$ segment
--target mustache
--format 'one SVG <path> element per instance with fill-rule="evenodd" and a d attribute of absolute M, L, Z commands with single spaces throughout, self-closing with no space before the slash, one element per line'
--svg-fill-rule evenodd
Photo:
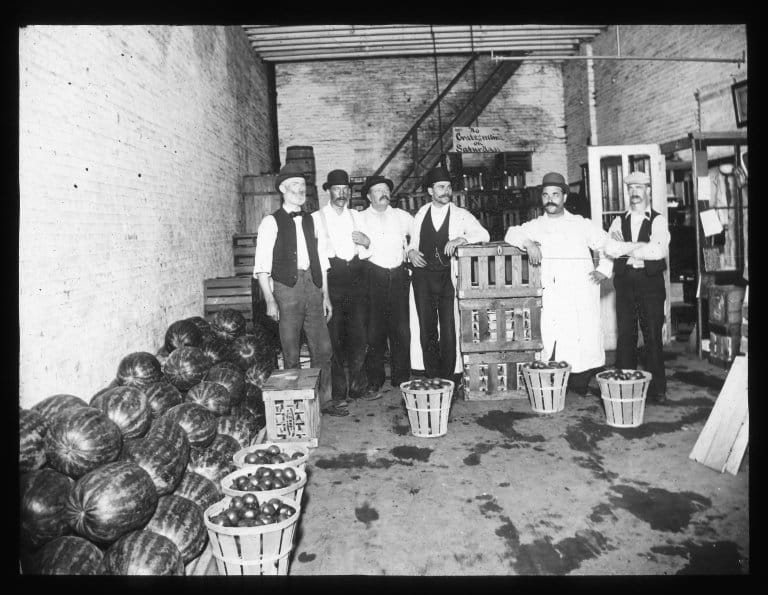
<path fill-rule="evenodd" d="M 382 195 L 379 200 L 385 200 L 390 201 L 390 197 L 386 195 Z"/>
<path fill-rule="evenodd" d="M 557 203 L 549 202 L 544 204 L 545 207 L 550 206 L 558 206 L 558 204 Z"/>

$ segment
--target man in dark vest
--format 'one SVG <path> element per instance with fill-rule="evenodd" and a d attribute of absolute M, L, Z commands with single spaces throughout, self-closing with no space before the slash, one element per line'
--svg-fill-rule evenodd
<path fill-rule="evenodd" d="M 333 404 L 331 398 L 331 359 L 332 351 L 327 324 L 332 315 L 332 308 L 327 288 L 327 272 L 329 265 L 324 245 L 319 246 L 312 217 L 304 213 L 301 208 L 306 199 L 306 181 L 298 166 L 291 162 L 281 169 L 276 179 L 276 187 L 283 197 L 282 207 L 262 220 L 257 231 L 257 243 L 255 252 L 254 275 L 258 280 L 265 303 L 267 316 L 278 322 L 285 369 L 299 368 L 300 336 L 302 328 L 306 335 L 311 357 L 311 367 L 320 369 L 319 402 L 323 413 L 340 416 L 347 415 L 349 411 Z"/>
<path fill-rule="evenodd" d="M 426 176 L 424 185 L 432 200 L 417 212 L 414 223 L 414 233 L 409 246 L 408 256 L 413 266 L 413 295 L 418 321 L 418 333 L 412 332 L 414 339 L 418 338 L 426 376 L 455 380 L 458 392 L 462 369 L 462 365 L 457 353 L 457 321 L 456 280 L 458 272 L 457 259 L 454 255 L 456 247 L 468 243 L 489 241 L 489 233 L 470 212 L 452 203 L 452 188 L 449 173 L 444 167 L 434 167 Z M 412 361 L 413 368 L 418 365 Z"/>
<path fill-rule="evenodd" d="M 614 219 L 609 229 L 609 238 L 606 244 L 606 253 L 614 259 L 614 284 L 616 295 L 617 333 L 618 331 L 616 361 L 617 368 L 636 369 L 637 363 L 638 319 L 642 331 L 646 357 L 645 369 L 653 375 L 648 392 L 648 399 L 661 403 L 666 400 L 666 381 L 663 354 L 662 331 L 664 320 L 665 285 L 664 274 L 670 237 L 666 218 L 651 208 L 650 176 L 646 173 L 637 171 L 625 176 L 624 183 L 630 206 L 628 211 Z"/>

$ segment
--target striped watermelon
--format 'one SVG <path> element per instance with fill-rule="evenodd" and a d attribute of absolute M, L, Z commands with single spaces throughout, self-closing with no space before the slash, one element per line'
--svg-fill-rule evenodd
<path fill-rule="evenodd" d="M 186 346 L 195 347 L 200 347 L 203 341 L 202 333 L 194 322 L 192 322 L 187 319 L 174 321 L 168 328 L 165 335 L 164 348 L 171 354 L 175 349 Z"/>
<path fill-rule="evenodd" d="M 217 434 L 212 443 L 206 448 L 210 450 L 217 451 L 221 453 L 225 460 L 229 462 L 233 460 L 233 455 L 241 449 L 240 443 L 234 437 L 224 434 Z"/>
<path fill-rule="evenodd" d="M 229 392 L 230 402 L 233 406 L 241 403 L 245 395 L 245 390 L 246 386 L 244 373 L 239 370 L 217 365 L 211 368 L 206 375 L 205 380 L 218 383 L 225 387 Z"/>
<path fill-rule="evenodd" d="M 53 575 L 100 575 L 100 567 L 103 560 L 103 553 L 95 544 L 79 536 L 61 536 L 47 543 L 36 553 L 28 570 L 30 574 Z"/>
<path fill-rule="evenodd" d="M 120 363 L 116 375 L 116 380 L 119 385 L 128 386 L 133 386 L 139 389 L 143 389 L 153 383 L 161 380 L 162 376 L 162 371 L 160 362 L 155 356 L 147 352 L 134 352 L 125 356 Z"/>
<path fill-rule="evenodd" d="M 84 400 L 76 396 L 68 394 L 56 394 L 45 399 L 35 404 L 31 409 L 42 415 L 46 419 L 52 423 L 53 417 L 64 410 L 77 406 L 86 407 L 89 405 Z"/>
<path fill-rule="evenodd" d="M 178 547 L 185 565 L 201 554 L 207 542 L 208 534 L 203 518 L 203 510 L 195 503 L 181 496 L 169 494 L 159 497 L 157 508 L 145 529 L 167 537 Z"/>
<path fill-rule="evenodd" d="M 242 313 L 231 308 L 225 308 L 215 312 L 210 322 L 211 330 L 216 336 L 225 340 L 232 341 L 238 337 L 246 333 L 246 329 L 247 323 Z"/>
<path fill-rule="evenodd" d="M 102 573 L 109 575 L 184 576 L 184 566 L 181 554 L 177 546 L 169 539 L 152 531 L 142 530 L 137 530 L 122 536 L 110 546 L 104 554 L 102 565 Z"/>
<path fill-rule="evenodd" d="M 169 382 L 165 381 L 161 381 L 150 384 L 142 390 L 147 398 L 148 404 L 151 410 L 153 419 L 159 417 L 172 407 L 183 402 L 183 398 L 179 390 Z"/>
<path fill-rule="evenodd" d="M 41 469 L 31 471 L 21 476 L 20 481 L 21 525 L 21 542 L 26 546 L 37 548 L 54 539 L 70 532 L 65 511 L 67 497 L 74 482 L 71 478 L 52 469 Z"/>
<path fill-rule="evenodd" d="M 178 389 L 183 392 L 188 390 L 193 386 L 203 379 L 211 365 L 210 360 L 199 347 L 187 346 L 183 346 L 172 351 L 163 365 L 163 372 L 169 381 Z"/>
<path fill-rule="evenodd" d="M 216 436 L 217 419 L 213 412 L 197 403 L 185 402 L 168 410 L 163 416 L 179 424 L 186 433 L 190 446 L 203 448 L 211 443 Z"/>
<path fill-rule="evenodd" d="M 151 410 L 148 405 L 146 396 L 140 389 L 133 386 L 118 386 L 98 394 L 91 400 L 90 405 L 105 412 L 110 419 L 118 425 L 124 438 L 131 439 L 143 436 L 149 428 L 151 420 Z"/>
<path fill-rule="evenodd" d="M 190 450 L 187 442 L 180 450 L 158 433 L 156 433 L 138 440 L 129 442 L 126 446 L 124 454 L 126 458 L 135 462 L 150 475 L 159 497 L 171 493 L 176 487 L 184 473 L 189 460 Z"/>
<path fill-rule="evenodd" d="M 241 416 L 235 415 L 219 416 L 218 421 L 217 430 L 218 436 L 225 435 L 232 437 L 239 443 L 240 448 L 244 448 L 250 445 L 251 436 L 252 432 L 249 423 Z"/>
<path fill-rule="evenodd" d="M 186 498 L 195 503 L 204 511 L 213 504 L 219 501 L 222 496 L 220 485 L 203 476 L 188 469 L 185 473 L 174 494 Z"/>
<path fill-rule="evenodd" d="M 185 430 L 176 422 L 170 418 L 163 416 L 153 420 L 150 429 L 145 437 L 157 435 L 169 442 L 176 450 L 189 452 L 190 444 Z"/>
<path fill-rule="evenodd" d="M 48 421 L 40 414 L 34 410 L 20 409 L 19 414 L 19 472 L 22 473 L 41 468 L 47 461 L 45 445 L 45 438 L 49 425 Z"/>
<path fill-rule="evenodd" d="M 79 478 L 68 495 L 65 513 L 69 523 L 76 533 L 98 543 L 110 543 L 129 531 L 143 527 L 151 517 L 156 507 L 158 496 L 151 477 L 146 471 L 133 461 L 118 461 L 104 465 Z"/>
<path fill-rule="evenodd" d="M 201 346 L 202 351 L 209 359 L 212 364 L 216 365 L 229 359 L 230 355 L 231 342 L 215 336 L 211 334 L 208 339 L 204 340 Z"/>
<path fill-rule="evenodd" d="M 199 474 L 209 479 L 217 485 L 219 485 L 223 477 L 237 468 L 234 464 L 231 457 L 228 459 L 219 451 L 208 448 L 202 449 L 192 448 L 187 466 L 188 470 Z"/>
<path fill-rule="evenodd" d="M 184 399 L 187 402 L 192 402 L 197 403 L 205 407 L 211 411 L 217 416 L 225 415 L 229 414 L 231 410 L 230 393 L 224 386 L 218 383 L 202 380 L 188 391 Z"/>
<path fill-rule="evenodd" d="M 101 465 L 116 460 L 120 454 L 122 442 L 121 429 L 103 411 L 85 405 L 64 410 L 55 417 L 46 435 L 46 450 L 48 461 L 51 467 L 73 478 L 78 478 Z"/>

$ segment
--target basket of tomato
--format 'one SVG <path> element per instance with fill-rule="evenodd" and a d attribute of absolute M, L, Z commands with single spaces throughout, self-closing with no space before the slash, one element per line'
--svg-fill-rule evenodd
<path fill-rule="evenodd" d="M 400 387 L 405 403 L 413 436 L 420 437 L 438 437 L 446 434 L 449 414 L 454 385 L 452 381 L 439 378 L 417 379 L 401 383 Z"/>
<path fill-rule="evenodd" d="M 256 493 L 261 498 L 282 497 L 294 500 L 297 506 L 300 504 L 307 478 L 306 471 L 292 467 L 280 468 L 274 468 L 270 466 L 247 466 L 229 473 L 221 481 L 221 486 L 224 494 L 230 496 L 242 496 L 246 493 Z"/>
<path fill-rule="evenodd" d="M 275 468 L 281 468 L 292 467 L 304 470 L 310 452 L 308 447 L 288 443 L 282 444 L 268 442 L 261 444 L 253 444 L 236 452 L 233 456 L 233 461 L 237 467 L 266 465 Z"/>
<path fill-rule="evenodd" d="M 639 370 L 621 369 L 612 369 L 600 373 L 596 375 L 605 409 L 607 424 L 614 427 L 636 427 L 642 424 L 648 388 L 652 377 L 649 372 Z"/>
<path fill-rule="evenodd" d="M 568 362 L 562 361 L 552 361 L 548 362 L 534 361 L 521 365 L 522 375 L 529 401 L 534 412 L 541 413 L 555 413 L 564 410 L 568 379 L 572 368 Z"/>

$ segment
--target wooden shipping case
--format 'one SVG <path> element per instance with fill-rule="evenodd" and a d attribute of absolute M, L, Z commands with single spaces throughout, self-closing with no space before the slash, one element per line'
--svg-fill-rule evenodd
<path fill-rule="evenodd" d="M 471 401 L 482 400 L 527 399 L 527 394 L 522 376 L 521 364 L 537 360 L 541 351 L 515 351 L 469 353 L 462 356 L 464 369 L 465 400 Z"/>
<path fill-rule="evenodd" d="M 220 310 L 230 308 L 241 312 L 247 321 L 253 321 L 254 301 L 258 299 L 258 290 L 255 286 L 257 282 L 250 276 L 212 278 L 204 280 L 204 316 L 208 318 Z"/>
<path fill-rule="evenodd" d="M 277 370 L 272 373 L 264 384 L 262 391 L 266 416 L 267 440 L 272 442 L 301 443 L 311 447 L 318 447 L 321 421 L 320 405 L 317 390 L 320 372 L 319 368 Z"/>

